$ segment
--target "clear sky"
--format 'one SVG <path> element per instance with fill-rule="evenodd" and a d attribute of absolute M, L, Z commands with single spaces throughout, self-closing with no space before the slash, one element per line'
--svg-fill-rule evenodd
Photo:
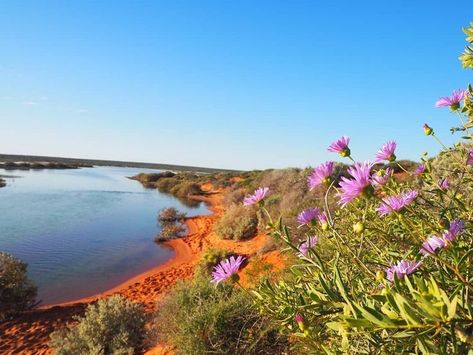
<path fill-rule="evenodd" d="M 331 141 L 344 134 L 352 138 L 352 152 L 356 159 L 372 159 L 376 151 L 386 140 L 395 139 L 399 142 L 398 158 L 418 159 L 424 150 L 434 155 L 439 148 L 422 133 L 421 125 L 428 121 L 449 144 L 453 141 L 447 130 L 457 121 L 447 110 L 434 109 L 436 99 L 473 81 L 473 72 L 463 71 L 457 58 L 465 43 L 461 29 L 473 20 L 473 1 L 355 1 L 198 0 L 140 1 L 43 1 L 1 0 L 0 8 L 0 153 L 8 153 L 141 161 L 242 169 L 314 165 L 336 156 L 325 150 Z"/>

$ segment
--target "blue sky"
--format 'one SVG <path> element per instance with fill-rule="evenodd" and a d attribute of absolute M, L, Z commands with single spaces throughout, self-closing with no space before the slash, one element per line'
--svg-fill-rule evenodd
<path fill-rule="evenodd" d="M 437 153 L 437 145 L 422 133 L 421 125 L 428 121 L 448 144 L 454 142 L 447 129 L 457 122 L 452 114 L 434 107 L 435 100 L 472 81 L 472 73 L 462 69 L 457 59 L 465 44 L 461 29 L 473 20 L 473 1 L 457 1 L 450 7 L 439 1 L 221 1 L 10 1 L 0 1 L 0 153 L 10 153 L 141 161 L 242 169 L 312 165 L 337 157 L 325 150 L 331 141 L 344 134 L 352 138 L 352 153 L 357 160 L 372 159 L 378 147 L 391 138 L 399 141 L 398 158 L 418 159 L 422 152 Z"/>

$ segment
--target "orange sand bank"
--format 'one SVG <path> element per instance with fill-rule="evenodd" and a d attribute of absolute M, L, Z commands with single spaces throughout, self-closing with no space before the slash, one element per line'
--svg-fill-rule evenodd
<path fill-rule="evenodd" d="M 88 304 L 100 299 L 117 293 L 142 304 L 148 312 L 152 312 L 159 297 L 173 286 L 177 280 L 191 277 L 195 266 L 201 255 L 203 250 L 209 247 L 224 249 L 247 256 L 253 256 L 266 242 L 268 237 L 262 234 L 248 241 L 240 242 L 222 239 L 213 233 L 212 227 L 222 211 L 220 201 L 222 197 L 222 191 L 211 191 L 211 186 L 204 186 L 208 192 L 208 196 L 196 196 L 192 198 L 208 203 L 214 214 L 202 216 L 191 217 L 186 220 L 189 233 L 186 237 L 164 243 L 175 250 L 175 257 L 167 262 L 141 274 L 103 293 L 90 297 L 57 305 L 43 306 L 29 312 L 14 320 L 0 324 L 0 354 L 44 354 L 52 352 L 47 345 L 51 332 L 64 326 L 71 321 L 73 316 L 82 314 Z M 272 252 L 263 256 L 263 260 L 275 265 L 278 270 L 282 265 L 280 256 L 278 252 Z M 167 352 L 158 347 L 149 352 L 156 354 Z"/>

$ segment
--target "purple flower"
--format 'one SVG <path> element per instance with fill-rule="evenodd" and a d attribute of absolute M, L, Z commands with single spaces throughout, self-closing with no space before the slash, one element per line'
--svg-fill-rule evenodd
<path fill-rule="evenodd" d="M 386 277 L 390 282 L 394 282 L 394 275 L 396 275 L 398 279 L 400 279 L 415 272 L 416 270 L 422 263 L 421 261 L 416 262 L 416 261 L 401 260 L 398 264 L 394 265 L 385 270 L 387 274 Z"/>
<path fill-rule="evenodd" d="M 443 238 L 451 242 L 459 235 L 464 231 L 465 227 L 465 225 L 463 221 L 459 220 L 454 220 L 450 223 L 450 227 L 448 231 L 447 231 L 443 234 Z"/>
<path fill-rule="evenodd" d="M 263 200 L 269 191 L 269 187 L 260 187 L 251 194 L 245 197 L 245 198 L 242 205 L 247 206 L 253 205 Z"/>
<path fill-rule="evenodd" d="M 443 237 L 433 236 L 431 236 L 423 243 L 420 252 L 421 253 L 426 256 L 430 254 L 434 254 L 437 249 L 439 249 L 443 248 L 447 246 L 447 243 Z"/>
<path fill-rule="evenodd" d="M 331 160 L 321 164 L 314 169 L 307 179 L 309 189 L 311 190 L 313 189 L 317 186 L 323 183 L 327 184 L 330 180 L 329 179 L 333 171 L 334 164 Z"/>
<path fill-rule="evenodd" d="M 466 164 L 469 165 L 473 165 L 473 148 L 471 148 L 468 153 L 468 156 Z"/>
<path fill-rule="evenodd" d="M 311 224 L 311 223 L 316 221 L 321 213 L 321 210 L 318 208 L 309 208 L 300 212 L 297 218 L 297 220 L 300 224 L 301 226 Z"/>
<path fill-rule="evenodd" d="M 411 204 L 415 199 L 418 195 L 417 191 L 411 190 L 404 193 L 398 194 L 400 195 L 388 196 L 383 198 L 381 203 L 377 210 L 381 216 L 388 215 L 394 211 L 399 211 L 407 205 Z"/>
<path fill-rule="evenodd" d="M 340 186 L 341 192 L 336 195 L 341 198 L 338 202 L 342 207 L 346 206 L 348 203 L 362 194 L 369 195 L 367 194 L 372 193 L 371 178 L 371 172 L 372 162 L 365 162 L 363 163 L 356 163 L 348 169 L 348 173 L 353 177 L 353 179 L 349 179 L 345 177 L 341 177 Z"/>
<path fill-rule="evenodd" d="M 323 224 L 328 222 L 328 218 L 326 213 L 324 212 L 326 211 L 322 211 L 318 216 L 317 218 L 319 222 L 319 223 Z"/>
<path fill-rule="evenodd" d="M 233 255 L 231 257 L 222 261 L 216 266 L 214 268 L 212 274 L 212 282 L 217 284 L 230 278 L 237 274 L 241 265 L 246 258 L 242 256 L 238 256 L 236 259 Z"/>
<path fill-rule="evenodd" d="M 449 107 L 453 111 L 457 110 L 460 106 L 460 103 L 464 98 L 466 94 L 466 90 L 460 89 L 453 91 L 451 96 L 449 97 L 443 97 L 438 100 L 435 105 L 437 107 Z"/>
<path fill-rule="evenodd" d="M 426 167 L 425 164 L 422 163 L 418 165 L 414 171 L 414 174 L 417 175 L 422 175 L 425 171 Z"/>
<path fill-rule="evenodd" d="M 307 255 L 309 249 L 314 247 L 318 240 L 318 238 L 317 236 L 313 236 L 309 238 L 308 242 L 306 241 L 302 242 L 299 246 L 298 249 L 300 254 L 299 255 L 300 257 L 304 256 L 308 256 Z"/>
<path fill-rule="evenodd" d="M 371 178 L 372 182 L 373 185 L 380 186 L 384 185 L 393 174 L 393 169 L 392 169 L 388 167 L 386 170 L 380 170 L 376 173 L 372 174 Z"/>
<path fill-rule="evenodd" d="M 449 181 L 448 178 L 444 178 L 440 180 L 439 180 L 438 184 L 440 189 L 444 191 L 448 189 L 449 185 Z"/>
<path fill-rule="evenodd" d="M 383 145 L 377 153 L 376 156 L 376 161 L 379 162 L 385 160 L 391 162 L 396 160 L 396 157 L 394 153 L 397 145 L 398 144 L 394 141 L 389 141 Z"/>
<path fill-rule="evenodd" d="M 333 152 L 335 152 L 339 154 L 343 157 L 349 157 L 351 153 L 349 148 L 348 145 L 350 141 L 350 137 L 343 136 L 331 144 L 328 148 L 328 151 Z"/>

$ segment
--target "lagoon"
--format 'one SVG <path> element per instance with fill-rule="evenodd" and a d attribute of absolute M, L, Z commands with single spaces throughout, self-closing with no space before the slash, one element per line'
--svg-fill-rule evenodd
<path fill-rule="evenodd" d="M 153 189 L 144 189 L 139 182 L 126 178 L 141 172 L 157 172 L 156 170 L 115 167 L 96 167 L 71 170 L 34 170 L 0 171 L 0 175 L 16 176 L 6 178 L 7 187 L 0 188 L 0 251 L 6 251 L 28 263 L 28 275 L 38 287 L 38 298 L 45 304 L 49 304 L 69 301 L 103 292 L 138 274 L 167 261 L 174 256 L 174 251 L 154 243 L 153 238 L 159 231 L 156 221 L 157 212 L 163 208 L 173 206 L 191 216 L 209 213 L 205 205 L 199 203 L 189 204 Z"/>

